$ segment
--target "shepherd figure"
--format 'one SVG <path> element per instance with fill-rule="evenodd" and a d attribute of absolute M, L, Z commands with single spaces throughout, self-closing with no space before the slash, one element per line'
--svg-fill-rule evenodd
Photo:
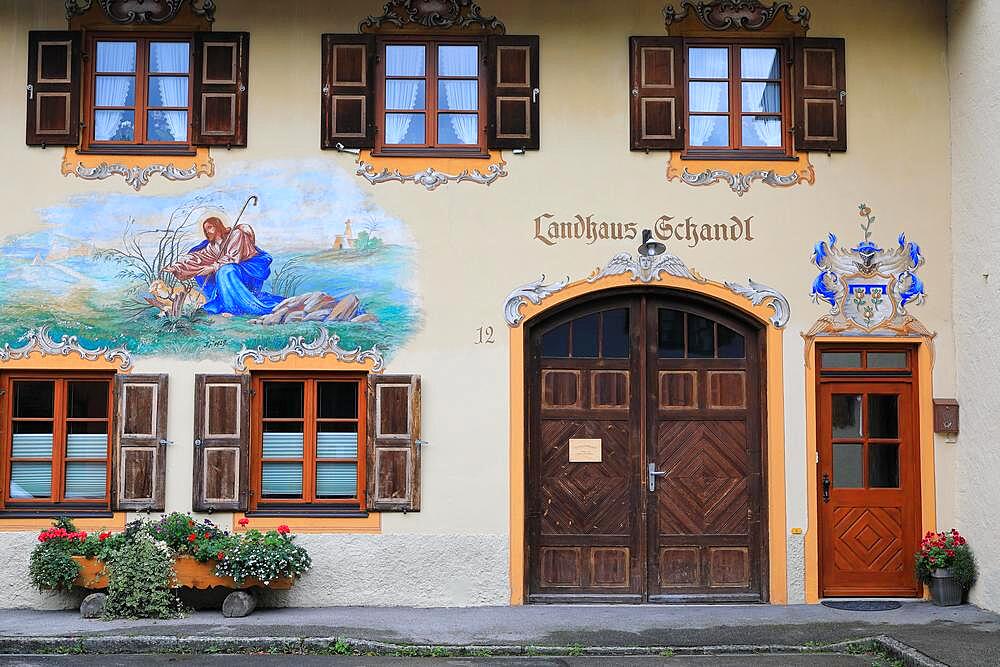
<path fill-rule="evenodd" d="M 203 308 L 207 313 L 240 316 L 256 316 L 268 314 L 285 298 L 263 291 L 263 285 L 270 275 L 271 256 L 256 246 L 255 233 L 250 225 L 238 223 L 228 228 L 220 217 L 211 216 L 201 222 L 205 240 L 193 247 L 177 261 L 165 267 L 164 271 L 181 280 L 194 278 L 205 299 Z"/>

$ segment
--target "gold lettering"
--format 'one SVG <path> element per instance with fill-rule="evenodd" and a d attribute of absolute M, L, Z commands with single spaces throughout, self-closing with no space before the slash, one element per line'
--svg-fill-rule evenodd
<path fill-rule="evenodd" d="M 552 214 L 545 213 L 534 219 L 535 227 L 535 238 L 546 244 L 552 246 L 556 243 L 542 235 L 541 230 L 543 219 L 548 219 L 554 217 Z"/>

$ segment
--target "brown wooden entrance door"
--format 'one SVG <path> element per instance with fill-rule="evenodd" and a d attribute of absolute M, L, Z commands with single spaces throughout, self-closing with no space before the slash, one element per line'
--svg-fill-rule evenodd
<path fill-rule="evenodd" d="M 919 456 L 910 351 L 852 350 L 821 349 L 817 358 L 820 365 L 820 385 L 817 392 L 819 461 L 817 487 L 819 491 L 821 592 L 822 596 L 916 596 L 921 591 L 914 577 L 913 557 L 919 542 L 920 526 Z"/>
<path fill-rule="evenodd" d="M 757 326 L 690 294 L 635 291 L 586 300 L 530 326 L 527 359 L 529 429 L 527 453 L 527 558 L 530 601 L 758 601 L 766 598 L 763 546 L 761 411 L 761 343 Z"/>

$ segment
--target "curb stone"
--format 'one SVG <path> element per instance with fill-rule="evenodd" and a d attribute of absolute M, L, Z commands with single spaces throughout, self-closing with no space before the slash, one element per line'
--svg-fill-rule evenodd
<path fill-rule="evenodd" d="M 639 656 L 669 653 L 676 656 L 693 655 L 720 655 L 847 653 L 881 651 L 909 667 L 948 667 L 942 663 L 891 637 L 883 635 L 814 646 L 770 644 L 760 645 L 656 646 L 629 647 L 625 646 L 558 646 L 401 644 L 342 637 L 265 637 L 143 636 L 102 635 L 75 637 L 0 637 L 0 654 L 12 655 L 37 654 L 190 654 L 222 653 L 331 654 L 338 642 L 353 653 L 383 655 L 474 657 L 478 655 L 501 656 Z"/>

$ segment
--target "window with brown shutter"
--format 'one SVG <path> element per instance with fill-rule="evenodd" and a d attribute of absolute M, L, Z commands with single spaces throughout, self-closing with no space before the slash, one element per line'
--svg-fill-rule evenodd
<path fill-rule="evenodd" d="M 65 512 L 110 509 L 112 456 L 111 439 L 113 416 L 112 391 L 113 375 L 108 373 L 69 373 L 11 372 L 0 377 L 0 385 L 3 389 L 2 407 L 3 421 L 3 508 L 8 511 Z"/>
<path fill-rule="evenodd" d="M 28 50 L 26 140 L 27 145 L 78 145 L 80 133 L 80 91 L 81 33 L 77 31 L 30 31 L 28 42 Z"/>
<path fill-rule="evenodd" d="M 680 150 L 684 159 L 781 159 L 791 156 L 795 150 L 846 151 L 846 98 L 843 39 L 773 39 L 764 35 L 736 40 L 711 37 L 630 37 L 630 121 L 632 150 Z"/>
<path fill-rule="evenodd" d="M 323 149 L 356 148 L 372 149 L 376 155 L 462 157 L 488 157 L 488 149 L 537 149 L 539 145 L 539 49 L 537 36 L 501 36 L 418 34 L 371 34 L 355 35 L 323 34 L 323 76 L 321 122 L 321 145 Z"/>
<path fill-rule="evenodd" d="M 796 114 L 795 137 L 795 147 L 801 150 L 847 151 L 846 104 L 845 43 L 843 39 L 809 38 L 797 38 L 795 42 L 795 110 Z"/>
<path fill-rule="evenodd" d="M 195 377 L 195 401 L 193 510 L 206 512 L 246 510 L 248 501 L 248 467 L 250 432 L 249 416 L 250 390 L 250 378 L 244 375 L 199 375 Z"/>
<path fill-rule="evenodd" d="M 80 32 L 31 32 L 29 37 L 27 141 L 29 145 L 79 145 L 81 152 L 101 154 L 193 154 L 195 146 L 246 147 L 249 50 L 249 33 L 138 31 L 88 32 L 82 53 Z"/>
<path fill-rule="evenodd" d="M 420 511 L 420 466 L 421 450 L 420 427 L 421 385 L 419 375 L 372 375 L 368 385 L 368 447 L 369 469 L 368 508 L 377 511 Z"/>
<path fill-rule="evenodd" d="M 166 436 L 168 376 L 162 375 L 117 375 L 115 388 L 116 424 L 116 437 L 114 457 L 116 462 L 115 493 L 115 509 L 139 511 L 163 511 L 165 506 Z"/>

